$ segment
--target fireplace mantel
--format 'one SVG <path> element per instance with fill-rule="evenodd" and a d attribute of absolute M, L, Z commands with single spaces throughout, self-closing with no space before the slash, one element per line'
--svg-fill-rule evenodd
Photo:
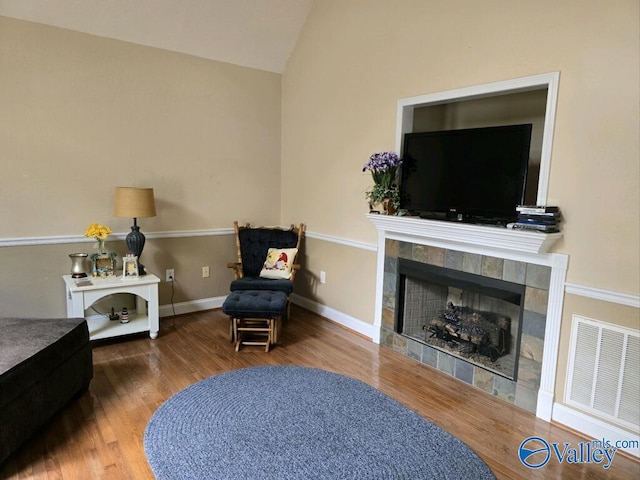
<path fill-rule="evenodd" d="M 510 229 L 499 227 L 422 219 L 418 217 L 413 217 L 367 214 L 367 218 L 374 224 L 379 231 L 404 235 L 421 239 L 429 239 L 436 242 L 445 242 L 449 245 L 455 245 L 518 253 L 525 254 L 540 254 L 547 253 L 553 245 L 562 237 L 562 233 L 553 233 L 549 234 Z"/>
<path fill-rule="evenodd" d="M 374 224 L 378 232 L 376 282 L 376 299 L 373 342 L 380 343 L 380 331 L 382 327 L 383 287 L 385 268 L 385 246 L 388 239 L 449 249 L 550 267 L 551 271 L 548 297 L 540 382 L 536 412 L 538 417 L 548 421 L 552 419 L 561 320 L 564 297 L 564 287 L 569 255 L 550 252 L 551 247 L 562 237 L 562 233 L 547 234 L 487 226 L 424 219 L 410 217 L 367 214 L 367 218 Z"/>

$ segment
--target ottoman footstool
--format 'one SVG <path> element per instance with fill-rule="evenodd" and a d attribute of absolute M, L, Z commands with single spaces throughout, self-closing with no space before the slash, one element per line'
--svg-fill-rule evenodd
<path fill-rule="evenodd" d="M 93 375 L 92 354 L 87 323 L 83 318 L 38 319 L 24 318 L 0 318 L 0 424 L 0 464 L 72 399 L 85 391 L 88 387 Z"/>
<path fill-rule="evenodd" d="M 280 291 L 260 290 L 238 290 L 230 293 L 223 303 L 223 312 L 229 316 L 231 321 L 231 340 L 236 342 L 235 348 L 238 352 L 241 345 L 256 345 L 265 346 L 265 352 L 269 351 L 270 346 L 278 342 L 278 324 L 286 313 L 288 301 L 286 293 Z"/>

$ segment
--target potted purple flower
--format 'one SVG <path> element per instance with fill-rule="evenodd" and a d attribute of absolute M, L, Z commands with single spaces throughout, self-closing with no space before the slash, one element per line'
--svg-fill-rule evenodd
<path fill-rule="evenodd" d="M 400 201 L 399 190 L 397 184 L 397 179 L 398 169 L 401 165 L 402 161 L 395 152 L 379 152 L 371 155 L 368 162 L 363 167 L 362 172 L 370 171 L 375 185 L 364 193 L 369 202 L 370 213 L 379 213 L 392 215 L 399 207 Z"/>

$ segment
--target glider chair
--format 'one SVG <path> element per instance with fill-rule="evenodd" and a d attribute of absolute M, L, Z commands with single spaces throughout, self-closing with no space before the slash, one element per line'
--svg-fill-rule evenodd
<path fill-rule="evenodd" d="M 237 253 L 237 261 L 228 263 L 228 267 L 233 269 L 235 278 L 230 285 L 230 293 L 223 305 L 223 310 L 231 319 L 230 336 L 231 342 L 236 342 L 236 351 L 242 344 L 251 345 L 264 345 L 267 352 L 270 345 L 278 342 L 278 323 L 288 318 L 290 305 L 289 296 L 293 291 L 295 276 L 300 267 L 296 262 L 305 225 L 296 226 L 292 224 L 289 229 L 273 227 L 253 227 L 248 223 L 241 227 L 236 220 L 234 225 Z M 246 339 L 250 337 L 264 337 L 263 341 L 253 341 Z"/>

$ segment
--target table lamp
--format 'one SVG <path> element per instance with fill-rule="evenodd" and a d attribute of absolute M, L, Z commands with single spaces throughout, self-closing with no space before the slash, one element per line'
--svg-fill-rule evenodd
<path fill-rule="evenodd" d="M 144 267 L 140 262 L 140 258 L 143 250 L 146 239 L 142 232 L 140 232 L 137 222 L 138 218 L 152 217 L 156 216 L 153 188 L 117 187 L 115 193 L 113 214 L 117 217 L 128 217 L 133 218 L 133 225 L 130 232 L 126 237 L 125 241 L 129 252 L 138 257 L 138 269 L 139 275 L 146 275 Z"/>

